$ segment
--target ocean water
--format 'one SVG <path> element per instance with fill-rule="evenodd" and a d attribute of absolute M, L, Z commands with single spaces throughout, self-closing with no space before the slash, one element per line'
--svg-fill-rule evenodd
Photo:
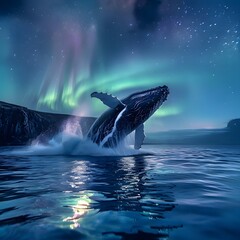
<path fill-rule="evenodd" d="M 144 146 L 142 152 L 129 152 L 106 156 L 91 156 L 74 154 L 71 156 L 61 151 L 57 155 L 55 151 L 50 152 L 45 149 L 31 151 L 25 149 L 7 148 L 0 148 L 0 240 L 43 240 L 61 239 L 65 240 L 90 239 L 135 239 L 140 240 L 165 239 L 190 240 L 194 239 L 229 240 L 240 239 L 240 150 L 239 146 L 202 147 L 198 146 L 159 146 Z"/>

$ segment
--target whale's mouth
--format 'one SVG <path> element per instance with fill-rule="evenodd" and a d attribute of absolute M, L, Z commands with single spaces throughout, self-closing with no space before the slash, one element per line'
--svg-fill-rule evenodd
<path fill-rule="evenodd" d="M 129 113 L 132 117 L 134 123 L 135 122 L 140 123 L 138 122 L 144 123 L 148 118 L 152 116 L 157 109 L 162 105 L 165 100 L 166 102 L 169 93 L 169 89 L 168 87 L 164 85 L 165 86 L 160 86 L 143 91 L 135 93 L 126 98 L 122 100 L 123 103 L 127 105 Z"/>
<path fill-rule="evenodd" d="M 125 100 L 127 104 L 130 100 L 131 101 L 135 108 L 139 109 L 139 107 L 144 108 L 145 108 L 146 112 L 148 107 L 150 111 L 150 112 L 154 111 L 158 108 L 159 108 L 162 103 L 167 100 L 167 97 L 169 93 L 169 89 L 165 84 L 164 86 L 160 86 L 143 91 L 135 93 L 131 95 L 127 98 L 122 101 L 125 103 Z"/>
<path fill-rule="evenodd" d="M 165 100 L 166 102 L 169 93 L 169 89 L 168 87 L 164 85 L 165 86 L 161 86 L 151 89 L 148 90 L 144 93 L 146 94 L 145 99 L 143 97 L 143 101 L 147 102 L 146 103 L 146 111 L 145 109 L 146 113 L 148 108 L 149 113 L 148 117 L 149 117 L 162 105 Z"/>
<path fill-rule="evenodd" d="M 160 86 L 143 91 L 135 93 L 129 96 L 129 97 L 131 100 L 139 98 L 145 99 L 149 97 L 151 98 L 162 99 L 167 100 L 165 99 L 168 95 L 169 93 L 169 89 L 165 84 L 164 86 Z"/>

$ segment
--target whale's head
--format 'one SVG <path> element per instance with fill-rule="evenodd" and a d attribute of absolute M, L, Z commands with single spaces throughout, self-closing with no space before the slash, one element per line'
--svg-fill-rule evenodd
<path fill-rule="evenodd" d="M 165 86 L 161 86 L 147 90 L 135 93 L 131 95 L 122 101 L 127 105 L 128 110 L 133 114 L 130 115 L 135 115 L 135 118 L 139 119 L 140 118 L 142 122 L 146 121 L 162 104 L 167 98 L 169 91 L 168 87 L 164 85 Z"/>

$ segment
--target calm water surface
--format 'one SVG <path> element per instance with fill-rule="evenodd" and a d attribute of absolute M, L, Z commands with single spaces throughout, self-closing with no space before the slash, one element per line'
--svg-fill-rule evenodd
<path fill-rule="evenodd" d="M 188 240 L 197 239 L 214 239 L 223 240 L 239 239 L 240 233 L 240 147 L 212 147 L 148 146 L 144 147 L 153 150 L 158 153 L 154 155 L 119 157 L 78 157 L 56 156 L 14 156 L 6 155 L 0 156 L 0 240 L 6 240 L 81 239 L 176 239 Z"/>

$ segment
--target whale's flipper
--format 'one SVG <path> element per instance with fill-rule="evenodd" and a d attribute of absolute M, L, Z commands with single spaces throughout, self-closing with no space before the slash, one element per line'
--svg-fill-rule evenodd
<path fill-rule="evenodd" d="M 91 97 L 94 97 L 99 99 L 106 105 L 111 108 L 115 108 L 116 106 L 121 105 L 124 107 L 125 106 L 118 98 L 113 96 L 109 94 L 100 92 L 100 93 L 97 92 L 93 92 L 91 95 Z"/>
<path fill-rule="evenodd" d="M 135 133 L 135 141 L 134 148 L 136 149 L 140 149 L 145 137 L 144 130 L 144 125 L 142 124 L 136 128 Z"/>

